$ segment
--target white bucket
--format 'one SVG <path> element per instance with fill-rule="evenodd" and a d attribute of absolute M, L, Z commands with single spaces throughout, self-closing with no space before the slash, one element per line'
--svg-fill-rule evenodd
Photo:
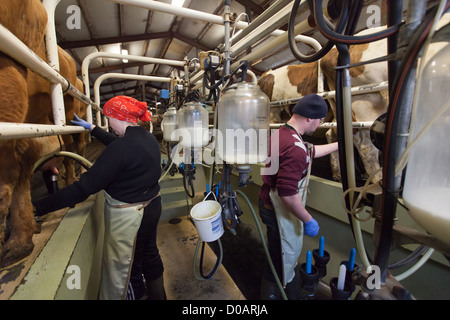
<path fill-rule="evenodd" d="M 190 214 L 198 232 L 199 236 L 202 241 L 209 242 L 215 241 L 223 235 L 224 231 L 221 214 L 221 208 L 220 204 L 216 201 L 212 200 L 204 200 L 194 206 L 191 210 Z"/>

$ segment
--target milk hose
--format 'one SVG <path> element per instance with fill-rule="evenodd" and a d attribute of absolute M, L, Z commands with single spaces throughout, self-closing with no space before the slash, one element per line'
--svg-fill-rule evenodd
<path fill-rule="evenodd" d="M 274 266 L 265 240 L 261 226 L 254 210 L 248 198 L 242 191 L 236 189 L 236 193 L 241 195 L 246 201 L 250 209 L 257 226 L 258 231 L 260 235 L 263 245 L 264 249 L 269 265 L 274 277 L 278 287 L 281 293 L 284 300 L 288 300 L 287 296 L 281 283 Z"/>
<path fill-rule="evenodd" d="M 294 26 L 295 20 L 299 6 L 300 0 L 295 0 L 289 17 L 288 30 L 288 40 L 290 49 L 295 58 L 300 61 L 306 63 L 312 62 L 318 60 L 327 54 L 333 47 L 334 43 L 328 40 L 326 44 L 321 49 L 314 53 L 310 55 L 305 55 L 300 52 L 295 41 Z M 344 2 L 343 7 L 341 11 L 338 24 L 336 28 L 336 32 L 342 32 L 346 22 L 347 16 L 348 7 L 347 2 Z"/>
<path fill-rule="evenodd" d="M 349 45 L 354 44 L 361 44 L 370 42 L 386 38 L 398 32 L 401 24 L 394 25 L 382 31 L 367 35 L 362 36 L 344 35 L 334 31 L 329 27 L 323 15 L 322 0 L 317 0 L 311 2 L 313 6 L 313 12 L 315 21 L 320 32 L 328 39 L 335 43 L 344 43 Z"/>
<path fill-rule="evenodd" d="M 158 183 L 162 181 L 165 176 L 170 170 L 174 164 L 175 163 L 171 160 L 170 160 L 171 162 L 169 166 L 168 165 L 163 175 L 159 178 Z"/>
<path fill-rule="evenodd" d="M 203 241 L 199 238 L 197 242 L 197 245 L 194 253 L 193 264 L 193 269 L 194 277 L 199 280 L 203 280 L 210 279 L 218 269 L 221 264 L 223 257 L 223 249 L 222 244 L 219 237 L 217 240 L 219 247 L 219 255 L 215 265 L 212 270 L 209 274 L 205 276 L 203 273 L 203 257 L 205 242 Z M 201 241 L 202 242 L 203 242 L 202 246 L 202 250 L 201 252 L 199 269 L 200 271 L 200 276 L 196 271 L 196 264 L 198 253 L 200 246 Z"/>
<path fill-rule="evenodd" d="M 423 266 L 423 264 L 425 264 L 434 252 L 434 249 L 432 248 L 428 248 L 428 250 L 426 252 L 418 262 L 409 269 L 402 273 L 402 274 L 395 276 L 395 278 L 397 281 L 401 281 L 413 274 L 415 272 Z"/>
<path fill-rule="evenodd" d="M 78 162 L 86 169 L 88 169 L 93 165 L 90 161 L 83 157 L 77 154 L 71 152 L 63 151 L 59 151 L 57 152 L 51 153 L 40 158 L 35 164 L 33 168 L 33 172 L 37 171 L 43 164 L 52 158 L 59 157 L 67 157 L 75 159 Z"/>
<path fill-rule="evenodd" d="M 190 165 L 186 165 L 186 170 L 183 170 L 183 186 L 185 190 L 187 195 L 191 198 L 195 198 L 195 192 L 194 188 L 193 181 L 195 178 L 194 173 L 195 175 L 195 167 Z M 188 188 L 190 188 L 190 192 L 189 192 Z"/>

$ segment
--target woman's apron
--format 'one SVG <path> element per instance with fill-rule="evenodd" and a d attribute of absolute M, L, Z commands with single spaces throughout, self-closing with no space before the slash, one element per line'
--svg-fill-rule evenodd
<path fill-rule="evenodd" d="M 277 188 L 270 189 L 269 195 L 273 205 L 277 220 L 280 234 L 282 258 L 283 286 L 292 281 L 295 275 L 294 269 L 296 266 L 302 249 L 303 241 L 303 223 L 290 212 L 289 212 L 280 199 Z M 303 205 L 306 206 L 306 199 L 312 162 L 312 145 L 308 143 L 303 143 L 304 146 L 309 158 L 309 162 L 307 171 L 304 177 L 299 181 L 298 188 L 298 193 Z"/>
<path fill-rule="evenodd" d="M 105 191 L 105 207 L 104 211 L 105 215 L 105 234 L 102 261 L 102 267 L 99 298 L 102 300 L 120 300 L 125 298 L 132 266 L 136 238 L 143 216 L 144 209 L 153 199 L 143 203 L 137 203 L 131 204 L 119 201 L 113 198 Z"/>

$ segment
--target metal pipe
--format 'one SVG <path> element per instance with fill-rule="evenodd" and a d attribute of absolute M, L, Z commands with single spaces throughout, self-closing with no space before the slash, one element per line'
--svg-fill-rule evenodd
<path fill-rule="evenodd" d="M 249 54 L 239 59 L 240 60 L 246 60 L 251 64 L 255 62 L 263 56 L 274 49 L 284 44 L 288 43 L 288 31 L 276 30 L 269 34 L 277 37 L 261 45 L 256 48 Z M 296 39 L 314 47 L 316 51 L 320 44 L 318 46 L 316 41 L 310 37 L 300 35 L 312 29 L 312 26 L 309 25 L 308 19 L 305 19 L 294 27 L 294 34 L 296 34 Z M 238 61 L 232 64 L 231 69 L 237 68 L 240 62 Z M 323 9 L 324 16 L 329 17 L 327 9 Z M 243 48 L 244 50 L 248 48 Z"/>
<path fill-rule="evenodd" d="M 279 11 L 275 13 L 254 30 L 250 32 L 247 36 L 243 37 L 240 41 L 236 41 L 231 48 L 234 56 L 236 56 L 246 49 L 266 36 L 274 31 L 287 22 L 287 19 L 291 11 L 293 3 L 290 3 L 283 8 Z"/>
<path fill-rule="evenodd" d="M 384 161 L 383 170 L 383 182 L 382 213 L 380 235 L 378 241 L 375 254 L 375 264 L 380 267 L 381 275 L 381 283 L 384 284 L 388 274 L 388 268 L 394 220 L 396 213 L 397 199 L 400 190 L 396 188 L 398 181 L 395 176 L 395 155 L 398 147 L 397 142 L 398 123 L 393 122 L 390 133 L 386 132 L 385 139 Z M 395 80 L 399 72 L 400 60 L 388 61 L 388 74 L 390 98 L 388 110 L 388 116 L 396 113 L 393 103 L 395 99 L 391 99 L 392 92 L 395 91 Z M 403 1 L 398 0 L 388 2 L 388 27 L 401 23 L 402 19 L 402 15 Z M 397 52 L 398 34 L 388 37 L 388 55 Z M 387 137 L 393 141 L 386 142 Z"/>
<path fill-rule="evenodd" d="M 224 3 L 224 23 L 225 29 L 224 36 L 225 52 L 224 50 L 225 55 L 224 74 L 224 76 L 230 74 L 230 44 L 231 46 L 230 37 L 231 15 L 230 6 L 231 0 L 225 0 Z"/>
<path fill-rule="evenodd" d="M 86 104 L 94 104 L 89 98 L 74 87 L 68 81 L 30 49 L 4 26 L 0 24 L 0 51 L 9 56 L 21 64 L 50 82 L 51 84 L 59 83 L 62 85 L 62 89 L 70 94 L 70 95 Z"/>
<path fill-rule="evenodd" d="M 55 25 L 55 8 L 61 0 L 43 0 L 43 5 L 47 12 L 48 19 L 47 23 L 45 40 L 47 59 L 49 65 L 59 73 L 60 70 L 57 41 Z M 57 125 L 65 125 L 66 122 L 64 100 L 62 86 L 60 83 L 51 84 L 51 97 L 54 123 Z"/>
<path fill-rule="evenodd" d="M 175 66 L 183 67 L 186 62 L 184 61 L 173 60 L 156 58 L 131 55 L 125 55 L 113 53 L 101 52 L 96 52 L 86 56 L 82 63 L 82 77 L 87 96 L 90 96 L 89 71 L 89 66 L 92 60 L 103 57 L 119 59 L 127 59 L 130 61 L 135 61 L 159 64 L 165 64 Z M 88 104 L 87 111 L 88 116 L 87 121 L 93 124 L 92 113 L 90 111 L 90 107 Z M 101 126 L 101 115 L 100 110 L 98 107 L 96 116 L 98 125 Z"/>
<path fill-rule="evenodd" d="M 179 7 L 170 5 L 166 3 L 149 0 L 110 0 L 110 1 L 126 5 L 128 5 L 166 13 L 182 17 L 190 18 L 214 24 L 225 25 L 224 17 L 191 9 L 187 8 Z M 246 29 L 249 25 L 247 22 L 241 21 L 236 22 L 236 27 L 239 29 Z M 273 31 L 271 35 L 277 36 L 285 32 L 281 30 L 277 30 Z M 191 81 L 191 84 L 197 82 L 195 81 Z"/>
<path fill-rule="evenodd" d="M 251 64 L 257 61 L 260 57 L 265 55 L 269 52 L 276 48 L 281 46 L 288 42 L 288 34 L 289 33 L 277 30 L 270 35 L 276 34 L 277 36 L 273 39 L 259 46 L 255 49 L 249 54 L 239 59 L 240 60 L 231 65 L 231 69 L 236 69 L 239 65 L 239 61 L 246 60 Z M 294 28 L 294 32 L 298 35 L 294 38 L 297 40 L 305 43 L 311 46 L 316 50 L 320 50 L 321 46 L 318 41 L 310 37 L 299 34 L 303 33 L 311 29 L 306 19 L 304 21 L 300 23 Z M 200 69 L 196 74 L 190 75 L 190 85 L 194 85 L 198 81 L 202 79 L 204 71 Z M 246 47 L 241 49 L 244 50 L 248 48 Z"/>
<path fill-rule="evenodd" d="M 184 66 L 184 79 L 185 83 L 184 87 L 184 91 L 185 97 L 189 92 L 189 64 L 190 66 L 189 60 L 186 54 L 185 53 L 184 61 L 185 65 Z"/>
<path fill-rule="evenodd" d="M 280 10 L 284 7 L 289 3 L 293 1 L 291 0 L 277 0 L 276 2 L 272 4 L 269 8 L 262 13 L 254 20 L 244 29 L 240 32 L 234 35 L 231 39 L 232 42 L 236 43 L 246 36 L 258 27 L 274 14 Z"/>
<path fill-rule="evenodd" d="M 251 82 L 255 84 L 257 84 L 258 80 L 256 75 L 253 71 L 249 70 L 247 70 L 247 75 L 251 77 Z M 198 81 L 192 88 L 191 90 L 197 90 L 203 87 L 203 81 Z M 239 70 L 237 74 L 239 74 L 243 71 Z M 218 70 L 222 69 L 220 68 L 216 69 Z"/>
<path fill-rule="evenodd" d="M 98 77 L 94 84 L 94 99 L 97 104 L 100 104 L 100 87 L 102 82 L 107 79 L 112 78 L 131 79 L 141 81 L 149 81 L 166 82 L 170 82 L 172 78 L 166 77 L 149 76 L 129 74 L 117 73 L 107 73 Z"/>
<path fill-rule="evenodd" d="M 283 24 L 288 17 L 292 9 L 293 3 L 291 3 L 282 8 L 276 13 L 272 14 L 269 20 L 262 22 L 252 30 L 247 32 L 255 22 L 253 22 L 239 34 L 246 32 L 245 40 L 243 36 L 237 39 L 232 38 L 231 40 L 235 43 L 231 49 L 235 56 L 246 50 L 258 41 L 269 34 L 276 37 L 282 35 L 285 31 L 278 29 L 274 30 Z M 300 34 L 293 38 L 298 42 L 302 42 L 314 48 L 316 51 L 320 51 L 322 47 L 320 43 L 315 39 L 311 37 Z M 302 4 L 306 1 L 302 0 Z M 242 60 L 248 60 L 243 58 Z"/>
<path fill-rule="evenodd" d="M 352 128 L 365 129 L 370 129 L 374 122 L 372 121 L 363 121 L 361 122 L 352 122 Z M 329 129 L 338 127 L 337 126 L 337 122 L 325 122 L 327 123 L 323 123 L 317 128 L 325 129 Z M 271 129 L 275 129 L 280 127 L 284 125 L 286 123 L 271 123 L 270 126 Z"/>
<path fill-rule="evenodd" d="M 312 47 L 317 51 L 318 51 L 322 48 L 319 42 L 313 38 L 308 36 L 301 35 L 297 35 L 295 38 L 296 41 L 302 42 Z M 190 80 L 189 85 L 193 85 L 202 79 L 204 71 L 203 70 L 199 70 L 196 74 L 192 75 L 190 75 Z M 264 50 L 271 50 L 282 44 L 282 41 L 281 43 L 277 41 L 274 45 L 264 46 L 264 49 L 257 52 L 261 54 L 259 55 L 263 55 L 266 53 Z M 254 58 L 252 57 L 254 56 L 246 56 L 238 60 L 241 60 L 239 61 L 246 60 L 250 57 Z M 257 56 L 258 59 L 261 56 Z M 236 65 L 232 65 L 233 68 Z M 255 61 L 257 60 L 255 57 Z M 197 85 L 196 88 L 198 88 Z"/>
<path fill-rule="evenodd" d="M 267 53 L 280 46 L 287 43 L 288 39 L 288 33 L 286 30 L 285 32 L 271 40 L 261 45 L 256 48 L 249 54 L 239 59 L 240 60 L 246 60 L 251 64 L 256 61 L 262 56 L 266 55 Z M 302 21 L 302 22 L 295 26 L 294 30 L 295 34 L 300 34 L 310 29 L 310 27 L 307 20 Z M 231 65 L 231 69 L 236 69 L 239 65 L 239 60 Z"/>
<path fill-rule="evenodd" d="M 389 82 L 385 81 L 377 84 L 372 84 L 364 85 L 356 87 L 352 87 L 350 91 L 352 96 L 355 95 L 363 94 L 380 91 L 388 89 L 388 83 Z M 270 102 L 270 106 L 279 106 L 289 104 L 293 104 L 297 102 L 302 97 L 297 97 L 299 98 L 295 98 L 275 101 Z M 316 94 L 320 96 L 325 99 L 334 99 L 336 95 L 336 90 L 325 92 L 320 92 Z"/>
<path fill-rule="evenodd" d="M 100 105 L 100 87 L 102 82 L 107 79 L 112 78 L 131 79 L 141 81 L 151 81 L 166 82 L 170 82 L 172 78 L 165 77 L 149 76 L 129 74 L 117 73 L 107 73 L 102 75 L 97 78 L 94 84 L 94 97 L 96 104 Z M 105 125 L 102 126 L 100 117 L 98 115 L 97 120 L 97 125 L 104 128 L 108 126 L 108 122 L 106 118 L 104 118 Z"/>
<path fill-rule="evenodd" d="M 85 131 L 85 129 L 79 126 L 75 126 L 43 124 L 12 123 L 1 122 L 0 125 L 0 140 L 16 139 L 23 138 L 31 138 L 36 137 L 51 136 L 61 134 L 65 134 L 80 133 Z"/>
<path fill-rule="evenodd" d="M 110 0 L 110 1 L 122 4 L 127 5 L 158 11 L 182 17 L 195 19 L 210 23 L 222 25 L 224 24 L 224 20 L 222 16 L 212 14 L 191 9 L 187 8 L 174 6 L 166 3 L 149 0 Z M 242 21 L 238 21 L 236 27 L 242 29 L 248 26 L 248 23 Z"/>

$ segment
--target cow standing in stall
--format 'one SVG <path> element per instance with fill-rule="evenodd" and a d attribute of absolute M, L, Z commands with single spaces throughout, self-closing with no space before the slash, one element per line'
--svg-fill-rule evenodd
<path fill-rule="evenodd" d="M 0 167 L 0 267 L 5 267 L 14 263 L 30 254 L 34 247 L 32 237 L 36 230 L 36 226 L 30 192 L 30 183 L 33 167 L 36 161 L 43 156 L 60 148 L 57 136 L 39 138 L 4 140 L 0 141 L 0 154 L 2 155 Z M 10 57 L 0 52 L 0 122 L 53 124 L 49 83 L 20 64 Z M 0 23 L 7 28 L 33 51 L 46 61 L 44 37 L 47 21 L 47 13 L 39 0 L 24 0 L 19 2 L 15 0 L 1 0 L 0 5 Z M 82 89 L 82 82 L 76 78 L 76 65 L 72 58 L 59 47 L 60 73 L 79 89 Z M 69 151 L 77 151 L 82 154 L 86 141 L 86 133 L 75 135 L 64 135 L 63 139 Z M 66 111 L 66 121 L 70 123 L 74 112 L 83 114 L 84 106 L 72 97 L 64 96 Z M 63 160 L 56 158 L 46 164 L 43 168 L 56 171 L 55 167 Z M 9 213 L 11 230 L 8 240 L 4 244 L 6 220 Z M 66 181 L 71 182 L 74 178 L 74 170 L 66 169 L 67 174 Z"/>
<path fill-rule="evenodd" d="M 317 92 L 318 82 L 318 61 L 310 63 L 298 65 L 290 65 L 266 72 L 262 75 L 258 83 L 262 91 L 273 101 L 298 98 L 307 94 Z M 386 112 L 388 105 L 388 93 L 386 89 L 382 91 L 352 96 L 352 109 L 353 121 L 373 121 Z M 382 179 L 379 162 L 379 151 L 371 142 L 369 129 L 359 129 L 354 135 L 354 144 L 357 149 L 368 177 L 374 173 L 373 183 Z M 387 81 L 387 63 L 382 61 L 377 63 L 364 65 L 349 69 L 352 87 L 377 83 Z M 380 40 L 375 42 L 361 45 L 350 46 L 351 63 L 366 61 L 385 55 L 387 51 L 387 45 L 385 40 Z M 334 69 L 337 64 L 338 51 L 334 47 L 320 62 L 320 68 L 323 73 L 326 84 L 330 90 L 335 90 L 336 73 Z M 337 151 L 329 156 L 334 180 L 340 181 L 341 179 L 338 156 Z M 281 122 L 286 119 L 281 117 L 279 110 L 271 113 L 271 122 Z M 336 141 L 336 129 L 330 129 L 326 134 L 328 143 Z M 328 99 L 332 115 L 332 120 L 336 121 L 335 105 L 334 100 Z M 362 34 L 376 32 L 377 28 L 359 33 Z"/>

